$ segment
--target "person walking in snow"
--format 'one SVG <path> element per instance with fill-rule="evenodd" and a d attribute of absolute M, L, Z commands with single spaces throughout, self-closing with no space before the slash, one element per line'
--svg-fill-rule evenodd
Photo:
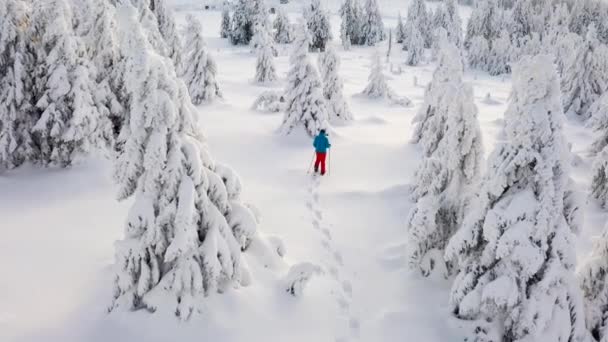
<path fill-rule="evenodd" d="M 319 165 L 321 168 L 321 176 L 325 175 L 326 171 L 326 158 L 328 150 L 331 146 L 326 132 L 323 128 L 315 138 L 313 144 L 315 148 L 316 154 L 316 160 L 314 165 L 314 169 L 315 173 L 319 172 Z"/>

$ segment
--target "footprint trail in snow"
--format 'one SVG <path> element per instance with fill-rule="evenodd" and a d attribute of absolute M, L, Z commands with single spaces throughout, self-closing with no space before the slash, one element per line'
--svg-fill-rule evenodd
<path fill-rule="evenodd" d="M 336 301 L 347 324 L 347 333 L 342 336 L 336 337 L 335 342 L 348 342 L 358 338 L 360 334 L 360 323 L 358 317 L 352 313 L 352 303 L 353 289 L 351 280 L 344 276 L 340 269 L 344 267 L 344 260 L 342 254 L 334 244 L 331 232 L 324 220 L 323 210 L 320 204 L 320 193 L 321 177 L 314 175 L 311 181 L 309 189 L 310 198 L 306 204 L 310 212 L 312 220 L 312 227 L 320 235 L 322 245 L 326 252 L 327 257 L 323 259 L 323 265 L 331 277 L 336 281 L 337 289 L 334 293 L 336 296 Z"/>

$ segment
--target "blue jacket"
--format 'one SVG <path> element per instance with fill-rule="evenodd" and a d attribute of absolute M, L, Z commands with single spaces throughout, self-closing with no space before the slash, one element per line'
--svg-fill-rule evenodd
<path fill-rule="evenodd" d="M 320 133 L 315 138 L 313 144 L 316 150 L 316 152 L 322 153 L 326 153 L 327 151 L 331 146 L 331 145 L 328 138 L 326 134 Z"/>

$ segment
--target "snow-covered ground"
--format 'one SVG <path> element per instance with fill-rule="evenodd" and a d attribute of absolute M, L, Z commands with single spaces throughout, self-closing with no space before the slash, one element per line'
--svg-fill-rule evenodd
<path fill-rule="evenodd" d="M 414 108 L 402 108 L 356 96 L 365 87 L 373 48 L 355 48 L 348 52 L 340 51 L 346 96 L 356 117 L 356 123 L 332 130 L 331 175 L 316 182 L 306 172 L 312 156 L 311 141 L 302 134 L 284 138 L 276 133 L 283 114 L 258 113 L 249 109 L 257 95 L 269 88 L 252 84 L 255 57 L 247 47 L 233 47 L 218 37 L 220 12 L 187 9 L 193 6 L 183 6 L 177 14 L 181 21 L 190 12 L 202 19 L 206 36 L 219 65 L 219 80 L 226 99 L 200 107 L 201 122 L 214 156 L 235 168 L 245 184 L 244 198 L 260 209 L 263 233 L 280 236 L 286 244 L 288 262 L 308 261 L 320 265 L 325 273 L 313 279 L 300 299 L 289 296 L 277 284 L 282 275 L 264 269 L 264 265 L 250 265 L 254 279 L 251 286 L 208 298 L 206 311 L 187 322 L 177 322 L 170 313 L 150 315 L 144 312 L 108 315 L 106 309 L 111 297 L 113 242 L 121 237 L 128 203 L 117 203 L 110 176 L 111 164 L 101 158 L 92 158 L 69 170 L 42 170 L 26 168 L 0 176 L 0 270 L 0 341 L 85 341 L 282 341 L 417 341 L 432 342 L 460 340 L 457 322 L 451 319 L 447 303 L 448 281 L 424 279 L 406 270 L 404 261 L 405 217 L 409 211 L 408 186 L 421 155 L 410 143 L 411 120 L 423 99 L 424 86 L 430 79 L 434 66 L 404 67 L 402 51 L 395 47 L 390 63 L 403 69 L 402 75 L 388 72 L 393 90 L 414 100 Z M 474 86 L 486 153 L 490 152 L 498 135 L 511 86 L 509 79 L 468 72 L 466 77 Z M 591 140 L 589 130 L 570 120 L 565 131 L 579 159 L 573 174 L 583 192 L 588 188 L 590 161 L 585 158 L 585 148 Z M 601 228 L 605 215 L 589 203 L 585 229 L 578 244 L 581 257 L 589 250 L 591 236 Z M 393 25 L 397 9 L 405 12 L 407 2 L 386 0 L 387 25 Z M 287 48 L 283 46 L 277 64 L 281 79 L 273 88 L 282 89 L 288 66 Z M 338 37 L 339 18 L 333 17 L 334 36 Z M 488 104 L 483 99 L 490 92 L 493 102 Z M 193 0 L 174 0 L 189 5 Z"/>

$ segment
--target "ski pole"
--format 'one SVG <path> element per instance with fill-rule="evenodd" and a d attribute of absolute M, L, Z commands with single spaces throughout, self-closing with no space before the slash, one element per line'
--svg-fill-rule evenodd
<path fill-rule="evenodd" d="M 328 176 L 331 176 L 331 149 L 329 149 L 328 152 Z"/>
<path fill-rule="evenodd" d="M 310 174 L 311 170 L 312 170 L 316 154 L 314 151 L 313 154 L 307 174 Z"/>

